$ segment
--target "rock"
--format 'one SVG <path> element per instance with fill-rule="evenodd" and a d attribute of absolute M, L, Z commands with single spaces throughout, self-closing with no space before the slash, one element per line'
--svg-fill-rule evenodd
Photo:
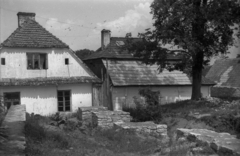
<path fill-rule="evenodd" d="M 180 128 L 176 130 L 177 136 L 176 138 L 185 137 L 188 141 L 195 142 L 200 145 L 205 146 L 210 148 L 218 154 L 221 155 L 227 155 L 240 156 L 240 140 L 233 136 L 227 133 L 218 133 L 210 130 L 204 129 L 184 129 Z"/>

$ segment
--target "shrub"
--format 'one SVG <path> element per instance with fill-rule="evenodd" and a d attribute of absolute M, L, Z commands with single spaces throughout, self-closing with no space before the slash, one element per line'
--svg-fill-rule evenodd
<path fill-rule="evenodd" d="M 33 140 L 37 142 L 42 142 L 46 137 L 46 133 L 45 129 L 41 126 L 40 127 L 39 120 L 33 115 L 35 114 L 28 114 L 27 112 L 26 116 L 25 131 L 25 133 L 26 135 Z"/>
<path fill-rule="evenodd" d="M 143 99 L 136 97 L 132 97 L 134 98 L 134 102 L 136 106 L 135 108 L 125 108 L 122 110 L 130 112 L 130 114 L 133 118 L 133 121 L 139 122 L 146 121 L 153 121 L 158 122 L 161 120 L 162 116 L 161 108 L 160 104 L 159 99 L 160 92 L 151 91 L 148 87 L 147 89 L 143 89 L 139 90 L 139 95 L 143 97 L 145 99 Z"/>

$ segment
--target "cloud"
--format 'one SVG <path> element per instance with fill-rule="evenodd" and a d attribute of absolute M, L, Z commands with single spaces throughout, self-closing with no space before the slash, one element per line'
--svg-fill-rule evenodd
<path fill-rule="evenodd" d="M 65 22 L 60 21 L 56 18 L 50 18 L 46 21 L 45 28 L 47 28 L 49 31 L 50 29 L 55 30 L 61 30 L 70 29 L 72 25 L 72 24 L 76 24 L 72 21 L 70 20 L 63 21 Z"/>
<path fill-rule="evenodd" d="M 101 23 L 97 23 L 97 26 L 98 30 L 94 30 L 94 32 L 99 34 L 100 33 L 99 30 L 106 29 L 107 29 L 111 30 L 112 34 L 116 36 L 125 36 L 126 33 L 130 32 L 134 35 L 132 36 L 136 36 L 138 32 L 145 32 L 143 31 L 147 28 L 152 28 L 152 22 L 153 24 L 152 16 L 150 13 L 150 2 L 146 2 L 144 3 L 140 3 L 137 5 L 133 7 L 135 8 L 127 11 L 126 11 L 124 16 L 118 18 L 118 19 L 111 21 L 106 21 Z"/>

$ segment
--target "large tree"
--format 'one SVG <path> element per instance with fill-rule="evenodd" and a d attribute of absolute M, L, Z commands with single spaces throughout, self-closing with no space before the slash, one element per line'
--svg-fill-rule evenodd
<path fill-rule="evenodd" d="M 92 50 L 86 49 L 82 49 L 80 50 L 76 50 L 76 52 L 75 52 L 77 56 L 81 59 L 84 59 L 93 53 L 95 52 Z"/>
<path fill-rule="evenodd" d="M 217 55 L 221 53 L 226 53 L 229 47 L 234 45 L 234 39 L 239 36 L 240 8 L 237 0 L 154 0 L 151 6 L 151 13 L 153 14 L 154 26 L 152 30 L 148 29 L 143 33 L 139 33 L 139 37 L 142 38 L 141 43 L 137 42 L 132 42 L 131 35 L 127 35 L 129 43 L 127 47 L 135 56 L 144 58 L 144 62 L 148 64 L 156 63 L 162 67 L 160 68 L 166 68 L 170 70 L 176 69 L 188 72 L 192 78 L 192 100 L 200 99 L 201 95 L 202 69 L 209 61 L 213 55 Z M 172 45 L 179 48 L 178 55 L 182 56 L 182 61 L 170 66 L 166 62 L 167 58 L 172 51 L 168 49 L 166 45 Z"/>

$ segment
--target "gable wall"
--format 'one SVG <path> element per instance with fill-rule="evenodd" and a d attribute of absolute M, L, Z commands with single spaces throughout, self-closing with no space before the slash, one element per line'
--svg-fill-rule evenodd
<path fill-rule="evenodd" d="M 18 49 L 14 48 L 5 48 L 1 50 L 0 58 L 5 58 L 6 65 L 1 65 L 0 74 L 0 78 L 26 78 L 47 77 L 64 77 L 85 76 L 90 76 L 90 74 L 85 70 L 83 65 L 78 63 L 76 59 L 70 53 L 68 49 L 54 49 L 56 48 L 50 49 L 38 49 L 22 48 Z M 28 70 L 27 67 L 27 57 L 26 53 L 28 52 L 39 53 L 47 53 L 48 55 L 48 69 L 36 70 Z M 69 65 L 65 65 L 65 58 L 69 58 Z"/>

